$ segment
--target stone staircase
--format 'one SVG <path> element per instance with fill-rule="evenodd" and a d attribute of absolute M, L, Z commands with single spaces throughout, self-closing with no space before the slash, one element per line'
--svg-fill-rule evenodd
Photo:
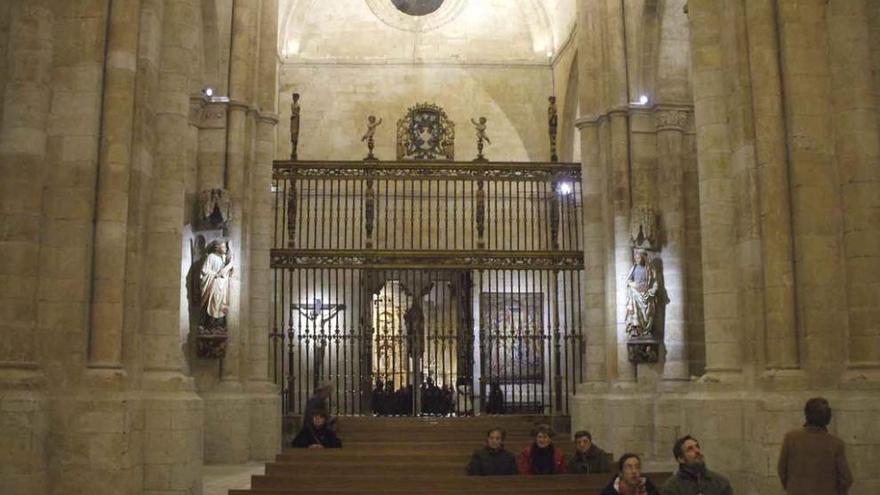
<path fill-rule="evenodd" d="M 520 494 L 598 494 L 608 482 L 610 474 L 590 475 L 471 477 L 463 473 L 473 450 L 482 447 L 487 429 L 499 425 L 507 430 L 506 447 L 516 454 L 533 440 L 529 432 L 536 423 L 552 423 L 557 432 L 556 443 L 568 452 L 573 451 L 567 420 L 533 415 L 517 416 L 483 416 L 467 418 L 399 417 L 339 417 L 337 431 L 343 442 L 343 449 L 284 449 L 273 462 L 267 464 L 265 474 L 253 476 L 250 490 L 230 490 L 229 495 L 271 495 L 338 494 L 355 495 L 406 494 L 430 494 L 445 495 L 475 493 L 515 495 Z M 665 479 L 665 475 L 651 476 L 655 483 Z"/>

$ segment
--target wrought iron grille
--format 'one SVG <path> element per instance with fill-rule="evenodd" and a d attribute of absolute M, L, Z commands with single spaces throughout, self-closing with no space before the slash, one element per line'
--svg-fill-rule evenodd
<path fill-rule="evenodd" d="M 317 384 L 331 381 L 330 412 L 334 414 L 423 414 L 534 413 L 565 414 L 568 409 L 568 396 L 583 377 L 582 297 L 583 254 L 581 247 L 582 201 L 579 165 L 570 164 L 419 162 L 276 162 L 274 168 L 275 230 L 271 261 L 274 274 L 274 295 L 272 347 L 274 378 L 282 387 L 284 414 L 299 414 Z"/>

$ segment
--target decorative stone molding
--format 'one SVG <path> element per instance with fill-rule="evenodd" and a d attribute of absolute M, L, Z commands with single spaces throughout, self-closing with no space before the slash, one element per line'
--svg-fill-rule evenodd
<path fill-rule="evenodd" d="M 200 192 L 199 199 L 199 215 L 196 222 L 200 230 L 207 230 L 226 229 L 231 218 L 232 214 L 232 203 L 230 193 L 223 189 L 208 189 Z"/>
<path fill-rule="evenodd" d="M 655 113 L 655 122 L 657 131 L 666 130 L 677 130 L 683 132 L 689 128 L 690 120 L 690 113 L 682 110 L 658 109 Z"/>

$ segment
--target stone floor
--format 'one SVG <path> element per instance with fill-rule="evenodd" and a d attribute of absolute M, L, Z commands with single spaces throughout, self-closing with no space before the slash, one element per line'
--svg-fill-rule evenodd
<path fill-rule="evenodd" d="M 252 463 L 233 465 L 206 465 L 203 469 L 203 495 L 227 495 L 229 489 L 239 489 L 250 488 L 251 475 L 258 474 L 264 474 L 265 470 L 265 465 L 261 462 L 252 462 Z"/>

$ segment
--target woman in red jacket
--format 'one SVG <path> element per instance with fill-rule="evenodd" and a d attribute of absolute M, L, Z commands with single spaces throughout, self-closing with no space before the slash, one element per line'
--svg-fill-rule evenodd
<path fill-rule="evenodd" d="M 562 474 L 566 472 L 565 460 L 563 451 L 552 444 L 553 431 L 549 425 L 542 424 L 537 426 L 533 432 L 535 438 L 535 442 L 523 450 L 517 460 L 519 473 L 528 475 L 533 474 L 541 475 L 550 474 Z"/>

